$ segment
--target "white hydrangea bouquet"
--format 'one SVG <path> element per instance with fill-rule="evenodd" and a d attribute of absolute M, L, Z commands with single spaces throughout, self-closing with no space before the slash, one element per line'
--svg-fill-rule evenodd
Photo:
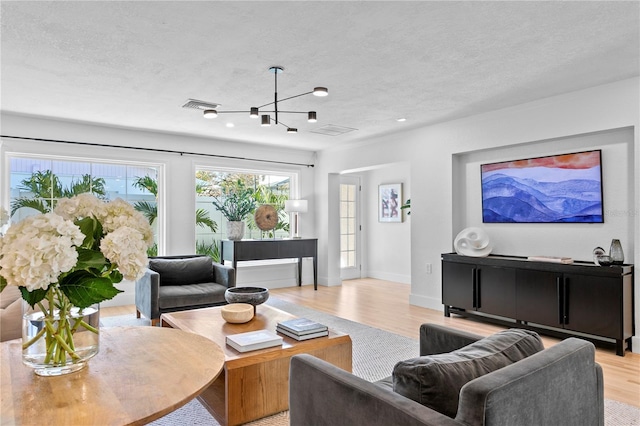
<path fill-rule="evenodd" d="M 23 351 L 43 338 L 46 343 L 46 353 L 40 363 L 57 366 L 65 365 L 78 357 L 73 340 L 75 332 L 81 327 L 98 334 L 98 328 L 83 321 L 82 310 L 90 306 L 112 298 L 122 291 L 113 286 L 124 279 L 135 280 L 142 276 L 148 261 L 146 249 L 153 245 L 153 232 L 146 219 L 128 203 L 121 199 L 105 202 L 87 193 L 70 198 L 59 199 L 53 212 L 31 216 L 9 227 L 5 235 L 0 238 L 0 292 L 8 285 L 19 286 L 23 299 L 33 308 L 38 308 L 44 315 L 44 326 L 27 342 L 23 337 Z M 76 310 L 75 320 L 64 320 L 72 309 Z"/>

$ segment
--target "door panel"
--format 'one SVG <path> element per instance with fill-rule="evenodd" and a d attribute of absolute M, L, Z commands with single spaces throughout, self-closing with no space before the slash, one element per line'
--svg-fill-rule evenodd
<path fill-rule="evenodd" d="M 622 338 L 619 334 L 620 309 L 621 289 L 618 278 L 611 278 L 571 274 L 565 274 L 565 281 L 568 288 L 568 306 L 567 321 L 565 325 L 566 329 L 602 336 L 619 336 L 615 338 Z"/>
<path fill-rule="evenodd" d="M 554 272 L 527 270 L 517 270 L 516 275 L 517 286 L 516 291 L 516 319 L 529 322 L 556 327 L 562 327 L 559 317 L 558 281 L 562 275 Z"/>
<path fill-rule="evenodd" d="M 481 266 L 483 267 L 479 267 L 478 280 L 477 310 L 483 312 L 515 319 L 516 313 L 516 308 L 515 291 L 516 287 L 515 280 L 515 269 L 510 268 Z"/>
<path fill-rule="evenodd" d="M 340 247 L 341 279 L 354 279 L 361 278 L 361 266 L 359 245 L 360 233 L 359 208 L 360 198 L 360 180 L 356 177 L 345 177 L 341 177 L 340 186 Z"/>
<path fill-rule="evenodd" d="M 443 271 L 442 294 L 442 301 L 444 305 L 471 310 L 474 308 L 473 293 L 474 273 L 475 269 L 474 265 L 449 262 L 442 262 Z"/>

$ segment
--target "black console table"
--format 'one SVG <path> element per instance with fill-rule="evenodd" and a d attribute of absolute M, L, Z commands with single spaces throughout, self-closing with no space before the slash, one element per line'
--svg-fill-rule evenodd
<path fill-rule="evenodd" d="M 225 240 L 221 240 L 221 257 L 222 261 L 231 261 L 235 270 L 239 261 L 298 258 L 298 285 L 301 286 L 302 270 L 302 258 L 313 257 L 314 290 L 317 290 L 317 239 L 312 239 L 304 238 L 302 239 L 285 239 L 263 240 L 241 240 L 237 241 Z"/>
<path fill-rule="evenodd" d="M 633 286 L 634 266 L 629 264 L 600 267 L 590 262 L 575 262 L 571 264 L 531 261 L 522 257 L 493 255 L 486 257 L 471 257 L 454 254 L 442 254 L 442 299 L 446 317 L 453 313 L 496 321 L 522 328 L 528 328 L 547 334 L 591 336 L 616 340 L 616 354 L 624 357 L 625 345 L 631 350 L 631 338 L 635 332 L 633 305 Z"/>

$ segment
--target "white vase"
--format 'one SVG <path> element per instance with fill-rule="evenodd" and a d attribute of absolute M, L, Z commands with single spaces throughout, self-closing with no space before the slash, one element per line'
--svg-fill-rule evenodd
<path fill-rule="evenodd" d="M 242 221 L 227 221 L 227 236 L 229 240 L 235 241 L 242 240 L 245 230 L 245 223 Z"/>

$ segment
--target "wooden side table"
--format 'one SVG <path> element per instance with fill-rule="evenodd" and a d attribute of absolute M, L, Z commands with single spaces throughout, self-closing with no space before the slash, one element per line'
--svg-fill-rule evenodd
<path fill-rule="evenodd" d="M 142 425 L 157 419 L 182 406 L 197 396 L 217 378 L 223 368 L 224 354 L 221 348 L 210 340 L 198 335 L 174 329 L 157 327 L 107 327 L 100 329 L 100 351 L 85 368 L 77 372 L 57 377 L 41 377 L 34 374 L 33 370 L 22 363 L 21 354 L 21 339 L 4 342 L 0 345 L 1 400 L 0 424 L 105 425 Z"/>

